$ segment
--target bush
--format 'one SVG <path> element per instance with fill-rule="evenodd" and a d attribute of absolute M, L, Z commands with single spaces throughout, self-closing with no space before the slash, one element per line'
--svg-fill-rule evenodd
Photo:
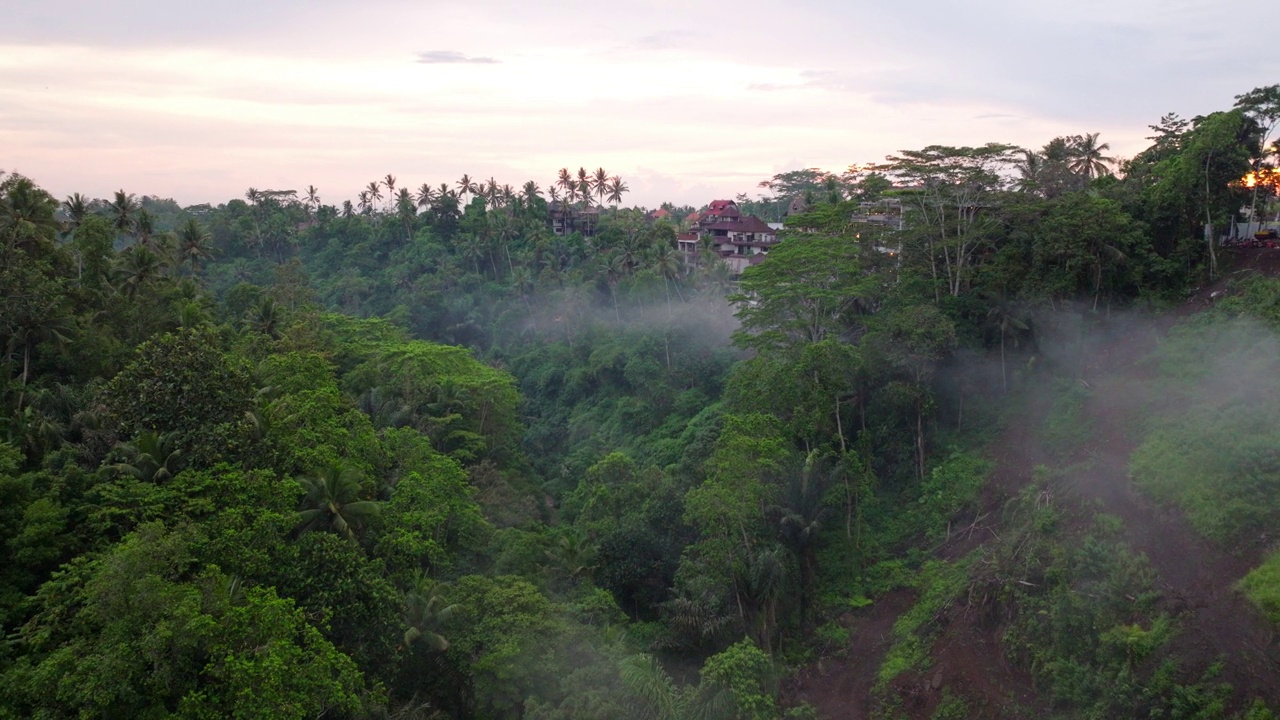
<path fill-rule="evenodd" d="M 1273 624 L 1280 626 L 1280 551 L 1271 554 L 1259 567 L 1249 573 L 1237 583 L 1236 588 L 1258 607 Z"/>

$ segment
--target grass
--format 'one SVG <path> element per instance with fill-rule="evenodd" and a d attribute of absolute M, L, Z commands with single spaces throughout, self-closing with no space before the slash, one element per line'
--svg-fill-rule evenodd
<path fill-rule="evenodd" d="M 1258 607 L 1273 625 L 1280 627 L 1280 550 L 1273 553 L 1258 567 L 1249 573 L 1237 583 L 1236 588 Z"/>

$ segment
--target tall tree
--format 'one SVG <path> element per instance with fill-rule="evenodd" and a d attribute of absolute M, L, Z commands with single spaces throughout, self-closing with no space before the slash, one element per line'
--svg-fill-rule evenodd
<path fill-rule="evenodd" d="M 1087 133 L 1073 144 L 1072 151 L 1071 170 L 1089 179 L 1103 176 L 1110 173 L 1110 166 L 1115 163 L 1115 158 L 1102 155 L 1111 148 L 1108 143 L 1098 143 L 1099 133 Z"/>
<path fill-rule="evenodd" d="M 629 188 L 621 178 L 617 176 L 613 176 L 609 181 L 608 186 L 608 197 L 610 202 L 616 206 L 621 203 L 623 194 L 629 192 Z"/>
<path fill-rule="evenodd" d="M 123 190 L 117 190 L 113 199 L 108 203 L 109 211 L 112 217 L 112 223 L 116 230 L 122 234 L 131 235 L 135 231 L 136 216 L 140 208 L 133 194 L 127 193 Z"/>
<path fill-rule="evenodd" d="M 197 275 L 199 262 L 212 256 L 212 252 L 209 246 L 211 239 L 211 234 L 206 230 L 193 218 L 189 218 L 179 232 L 179 254 L 183 261 L 190 263 L 192 276 Z"/>
<path fill-rule="evenodd" d="M 595 170 L 591 177 L 591 182 L 593 190 L 599 200 L 598 204 L 603 205 L 606 197 L 609 191 L 608 185 L 610 177 L 606 170 L 602 167 Z"/>
<path fill-rule="evenodd" d="M 1271 143 L 1271 136 L 1280 122 L 1280 84 L 1257 88 L 1235 98 L 1235 107 L 1242 110 L 1258 125 L 1259 133 L 1257 148 L 1253 153 L 1252 168 L 1254 175 L 1250 204 L 1250 221 L 1255 222 L 1259 221 L 1256 214 L 1259 190 L 1263 184 L 1259 177 L 1265 168 L 1267 155 L 1277 154 L 1277 146 Z"/>
<path fill-rule="evenodd" d="M 73 231 L 81 225 L 88 214 L 88 208 L 89 202 L 83 195 L 77 192 L 70 196 L 63 202 L 62 207 L 68 217 L 68 228 Z"/>

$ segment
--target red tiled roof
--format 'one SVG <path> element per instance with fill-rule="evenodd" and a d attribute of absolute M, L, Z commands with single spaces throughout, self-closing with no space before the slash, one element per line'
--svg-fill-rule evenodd
<path fill-rule="evenodd" d="M 697 212 L 693 212 L 687 215 L 685 219 L 689 221 L 695 222 L 701 219 L 702 215 Z"/>
<path fill-rule="evenodd" d="M 698 240 L 698 233 L 677 233 L 677 241 L 694 241 Z"/>
<path fill-rule="evenodd" d="M 722 211 L 729 209 L 738 210 L 735 202 L 731 200 L 713 200 L 708 207 L 708 212 L 712 214 L 722 214 Z"/>
<path fill-rule="evenodd" d="M 670 213 L 666 210 L 661 208 L 656 210 L 651 213 L 651 217 L 656 219 L 669 217 Z"/>
<path fill-rule="evenodd" d="M 753 215 L 738 221 L 718 222 L 701 225 L 699 229 L 704 230 L 723 230 L 735 232 L 758 233 L 776 235 L 776 231 L 758 218 Z"/>

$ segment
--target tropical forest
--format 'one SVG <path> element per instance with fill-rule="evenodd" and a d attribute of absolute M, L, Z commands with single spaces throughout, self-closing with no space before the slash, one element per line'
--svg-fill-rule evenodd
<path fill-rule="evenodd" d="M 629 207 L 627 180 L 603 168 L 548 168 L 544 178 L 372 178 L 356 198 L 335 198 L 301 178 L 298 188 L 253 188 L 222 203 L 184 206 L 159 195 L 57 196 L 15 168 L 0 177 L 0 718 L 711 720 L 980 718 L 1274 720 L 1280 712 L 1280 208 L 1280 85 L 1270 85 L 1205 116 L 1152 118 L 1146 149 L 1120 160 L 1096 131 L 1043 139 L 1042 147 L 925 145 L 839 168 L 786 171 L 701 206 Z M 738 216 L 758 233 L 740 258 L 720 243 L 721 219 Z"/>

